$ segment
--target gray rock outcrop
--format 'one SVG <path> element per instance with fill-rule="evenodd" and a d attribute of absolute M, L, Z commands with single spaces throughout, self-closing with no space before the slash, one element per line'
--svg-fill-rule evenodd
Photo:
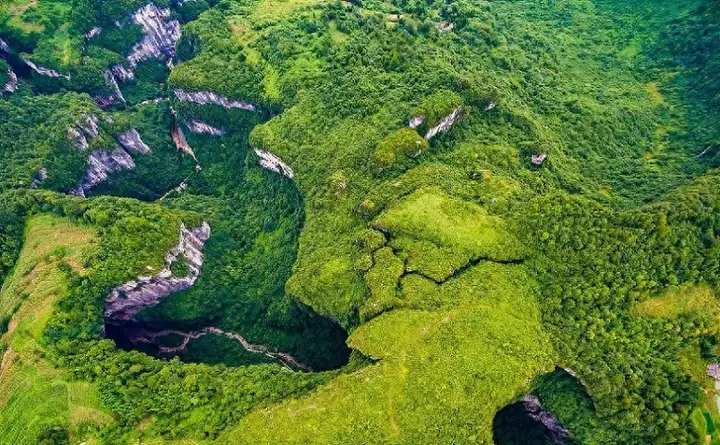
<path fill-rule="evenodd" d="M 106 300 L 104 314 L 107 319 L 130 321 L 144 308 L 155 306 L 165 297 L 175 292 L 186 290 L 193 286 L 199 275 L 203 262 L 202 250 L 211 233 L 210 226 L 204 222 L 200 227 L 189 230 L 181 223 L 179 243 L 165 256 L 166 267 L 156 275 L 147 277 L 139 277 L 124 284 L 112 290 Z M 174 277 L 170 267 L 182 258 L 186 261 L 188 271 L 185 277 Z"/>
<path fill-rule="evenodd" d="M 16 74 L 12 70 L 8 70 L 7 74 L 8 74 L 9 79 L 0 91 L 0 97 L 5 93 L 12 93 L 16 91 L 18 86 L 18 79 Z"/>
<path fill-rule="evenodd" d="M 83 132 L 76 127 L 72 126 L 67 129 L 67 138 L 71 145 L 77 149 L 81 151 L 87 150 L 89 148 L 89 144 Z"/>
<path fill-rule="evenodd" d="M 457 107 L 452 113 L 444 117 L 436 126 L 429 129 L 424 138 L 428 141 L 440 133 L 448 132 L 455 122 L 462 116 L 463 112 L 463 107 Z"/>
<path fill-rule="evenodd" d="M 112 90 L 115 97 L 124 103 L 126 102 L 125 98 L 121 91 L 114 73 L 111 69 L 107 69 L 104 73 L 104 77 L 108 85 Z M 113 100 L 109 102 L 114 102 Z"/>
<path fill-rule="evenodd" d="M 563 444 L 565 439 L 570 438 L 570 432 L 551 414 L 544 409 L 543 408 L 539 399 L 529 394 L 523 401 L 523 406 L 529 417 L 545 426 L 555 437 L 556 443 Z"/>
<path fill-rule="evenodd" d="M 45 179 L 47 179 L 47 169 L 43 167 L 38 170 L 38 171 L 34 176 L 31 181 L 30 188 L 36 189 Z"/>
<path fill-rule="evenodd" d="M 133 152 L 146 154 L 151 152 L 150 148 L 144 143 L 136 129 L 132 128 L 118 135 L 118 141 L 124 149 L 130 152 Z"/>
<path fill-rule="evenodd" d="M 259 162 L 262 167 L 280 174 L 292 179 L 294 175 L 293 170 L 278 157 L 271 153 L 254 147 L 254 152 L 259 156 Z"/>
<path fill-rule="evenodd" d="M 211 126 L 203 122 L 195 120 L 190 121 L 185 123 L 190 132 L 196 134 L 207 134 L 215 136 L 221 136 L 225 134 L 225 130 Z"/>
<path fill-rule="evenodd" d="M 127 59 L 132 67 L 136 67 L 139 62 L 153 58 L 158 58 L 167 61 L 170 66 L 172 65 L 172 60 L 175 55 L 175 45 L 181 34 L 180 23 L 174 19 L 170 19 L 171 15 L 170 9 L 164 8 L 159 8 L 155 5 L 150 3 L 137 10 L 131 17 L 130 22 L 140 25 L 143 31 L 143 38 L 133 47 L 131 52 Z"/>
<path fill-rule="evenodd" d="M 26 65 L 30 67 L 34 71 L 39 74 L 43 76 L 54 78 L 63 78 L 69 81 L 72 77 L 68 74 L 62 74 L 57 71 L 40 66 L 31 61 L 27 59 L 23 59 Z"/>
<path fill-rule="evenodd" d="M 76 125 L 86 133 L 88 137 L 94 138 L 99 135 L 99 125 L 98 127 L 99 119 L 94 115 L 84 115 L 81 120 L 76 122 Z"/>
<path fill-rule="evenodd" d="M 111 66 L 110 70 L 115 79 L 122 82 L 126 82 L 135 78 L 134 72 L 130 69 L 128 69 L 122 64 Z"/>
<path fill-rule="evenodd" d="M 100 183 L 106 180 L 111 173 L 127 169 L 131 169 L 135 167 L 134 160 L 125 149 L 119 147 L 111 151 L 103 150 L 94 150 L 88 158 L 88 167 L 86 173 L 77 186 L 69 192 L 76 196 L 85 197 L 87 192 Z"/>
<path fill-rule="evenodd" d="M 227 109 L 241 109 L 249 111 L 257 111 L 257 107 L 254 105 L 243 101 L 230 99 L 212 92 L 207 91 L 187 92 L 182 89 L 175 89 L 174 93 L 177 99 L 181 102 L 188 102 L 203 105 L 211 104 L 221 106 Z"/>
<path fill-rule="evenodd" d="M 531 161 L 534 165 L 538 165 L 539 166 L 543 164 L 547 157 L 547 153 L 542 153 L 535 155 L 531 156 Z"/>
<path fill-rule="evenodd" d="M 99 35 L 102 31 L 101 27 L 96 26 L 92 28 L 89 31 L 84 34 L 85 39 L 90 40 L 94 38 Z"/>

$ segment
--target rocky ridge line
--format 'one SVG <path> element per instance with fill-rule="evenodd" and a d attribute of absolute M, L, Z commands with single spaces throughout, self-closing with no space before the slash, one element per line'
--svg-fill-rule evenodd
<path fill-rule="evenodd" d="M 189 230 L 181 222 L 179 243 L 165 256 L 166 264 L 164 269 L 154 276 L 141 276 L 113 289 L 106 299 L 104 314 L 106 318 L 111 320 L 130 321 L 143 309 L 157 305 L 163 298 L 173 293 L 191 288 L 195 283 L 200 273 L 203 262 L 202 250 L 211 233 L 211 227 L 204 221 L 199 227 Z M 188 268 L 188 274 L 184 277 L 174 277 L 170 267 L 182 258 L 186 260 Z"/>

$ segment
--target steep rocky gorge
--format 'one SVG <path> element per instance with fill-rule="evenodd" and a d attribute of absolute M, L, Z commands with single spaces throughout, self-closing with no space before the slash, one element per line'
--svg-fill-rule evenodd
<path fill-rule="evenodd" d="M 117 139 L 120 146 L 112 149 L 101 149 L 93 150 L 87 161 L 88 166 L 85 174 L 80 180 L 76 187 L 69 191 L 72 195 L 84 197 L 93 188 L 100 183 L 107 180 L 110 174 L 122 170 L 135 168 L 135 163 L 131 153 L 140 154 L 148 154 L 151 150 L 142 140 L 136 129 L 130 129 L 118 134 Z M 71 145 L 82 152 L 90 148 L 88 138 L 93 139 L 99 136 L 99 120 L 95 115 L 86 116 L 67 129 L 67 138 Z"/>

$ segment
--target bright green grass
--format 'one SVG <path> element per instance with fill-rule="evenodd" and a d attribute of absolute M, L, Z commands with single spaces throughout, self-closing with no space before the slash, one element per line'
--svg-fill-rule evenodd
<path fill-rule="evenodd" d="M 26 230 L 26 241 L 16 268 L 7 280 L 0 296 L 4 311 L 22 303 L 10 321 L 9 330 L 1 339 L 9 348 L 4 355 L 2 369 L 0 373 L 0 444 L 36 444 L 36 437 L 44 427 L 59 425 L 70 428 L 87 423 L 100 424 L 110 422 L 111 418 L 101 407 L 99 394 L 95 386 L 85 382 L 69 382 L 65 373 L 55 369 L 44 359 L 45 353 L 39 340 L 56 301 L 67 290 L 64 276 L 57 266 L 62 259 L 78 272 L 82 272 L 82 257 L 92 249 L 96 239 L 95 234 L 88 229 L 76 226 L 61 218 L 47 215 L 31 218 Z"/>
<path fill-rule="evenodd" d="M 54 266 L 60 258 L 75 266 L 80 266 L 79 260 L 82 252 L 95 242 L 93 234 L 86 229 L 72 225 L 66 221 L 52 216 L 39 216 L 30 220 L 26 228 L 24 248 L 17 262 L 14 270 L 3 285 L 0 295 L 0 317 L 7 316 L 13 313 L 26 298 L 44 304 L 56 298 L 64 289 L 58 278 L 59 274 Z"/>
<path fill-rule="evenodd" d="M 496 411 L 526 391 L 532 377 L 552 369 L 552 353 L 541 327 L 532 284 L 523 266 L 483 263 L 437 288 L 443 302 L 437 310 L 400 309 L 385 313 L 358 328 L 349 339 L 349 345 L 379 362 L 353 373 L 340 376 L 305 399 L 293 400 L 247 416 L 237 429 L 221 440 L 239 444 L 357 444 L 380 443 L 415 444 L 492 443 L 492 421 Z"/>
<path fill-rule="evenodd" d="M 663 295 L 643 302 L 635 308 L 635 312 L 640 315 L 663 318 L 674 318 L 682 314 L 701 313 L 714 316 L 716 320 L 720 311 L 720 300 L 717 299 L 712 288 L 706 285 L 690 286 L 669 288 Z"/>
<path fill-rule="evenodd" d="M 523 258 L 526 253 L 518 241 L 506 230 L 501 219 L 487 214 L 486 210 L 475 204 L 451 198 L 436 190 L 429 189 L 417 191 L 382 214 L 375 220 L 374 226 L 390 233 L 393 238 L 407 238 L 426 241 L 440 248 L 445 247 L 455 254 L 465 253 L 469 258 L 489 258 L 501 261 L 509 261 Z M 411 246 L 410 251 L 415 250 L 419 246 Z M 424 255 L 414 255 L 420 258 Z"/>

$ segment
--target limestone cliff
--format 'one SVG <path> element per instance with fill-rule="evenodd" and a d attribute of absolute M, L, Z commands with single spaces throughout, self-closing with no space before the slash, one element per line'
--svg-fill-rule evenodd
<path fill-rule="evenodd" d="M 213 92 L 206 91 L 188 92 L 182 89 L 175 89 L 174 93 L 177 99 L 181 102 L 188 102 L 203 105 L 209 104 L 218 105 L 228 109 L 242 109 L 250 111 L 257 111 L 257 107 L 254 105 L 243 101 L 230 99 L 224 96 L 219 95 Z"/>
<path fill-rule="evenodd" d="M 155 306 L 165 297 L 175 292 L 186 290 L 193 286 L 199 275 L 203 262 L 202 250 L 211 233 L 210 226 L 204 222 L 200 227 L 189 230 L 181 223 L 179 243 L 166 256 L 166 267 L 154 276 L 139 277 L 124 284 L 112 290 L 106 300 L 104 314 L 107 319 L 127 321 L 131 320 L 144 308 Z M 175 277 L 170 269 L 172 265 L 184 258 L 187 265 L 187 275 L 183 277 Z"/>
<path fill-rule="evenodd" d="M 0 97 L 5 93 L 12 93 L 16 91 L 18 86 L 18 79 L 16 74 L 12 70 L 8 70 L 7 74 L 8 74 L 9 78 L 8 82 L 4 85 L 2 89 L 0 89 Z"/>
<path fill-rule="evenodd" d="M 26 65 L 30 67 L 34 71 L 39 74 L 43 76 L 54 78 L 63 78 L 67 80 L 71 80 L 71 76 L 68 74 L 62 74 L 57 71 L 40 66 L 31 61 L 27 59 L 23 59 Z"/>
<path fill-rule="evenodd" d="M 136 67 L 138 63 L 152 58 L 156 58 L 167 61 L 170 66 L 172 65 L 172 59 L 175 55 L 175 45 L 181 34 L 180 23 L 176 20 L 171 18 L 171 13 L 170 9 L 164 8 L 159 8 L 155 5 L 150 3 L 137 10 L 131 17 L 130 22 L 141 26 L 143 31 L 143 39 L 133 47 L 127 59 L 132 67 Z"/>
<path fill-rule="evenodd" d="M 564 443 L 564 439 L 570 438 L 570 432 L 563 426 L 559 422 L 556 418 L 542 407 L 540 400 L 530 394 L 523 401 L 523 407 L 529 417 L 545 426 L 553 435 L 556 442 L 560 444 Z"/>
<path fill-rule="evenodd" d="M 463 111 L 463 107 L 457 107 L 452 113 L 446 116 L 435 126 L 429 129 L 426 134 L 424 139 L 429 140 L 438 134 L 449 131 L 453 125 L 462 115 Z"/>
<path fill-rule="evenodd" d="M 262 167 L 280 174 L 292 179 L 294 175 L 293 170 L 278 157 L 271 153 L 257 148 L 254 148 L 255 153 L 259 156 L 259 162 Z"/>
<path fill-rule="evenodd" d="M 69 192 L 77 196 L 85 197 L 87 192 L 100 183 L 106 180 L 110 173 L 116 172 L 125 169 L 131 169 L 135 167 L 133 159 L 124 148 L 119 147 L 111 151 L 103 150 L 94 150 L 88 158 L 88 167 L 86 173 L 77 186 Z"/>
<path fill-rule="evenodd" d="M 185 123 L 190 132 L 196 134 L 207 134 L 215 136 L 221 136 L 225 134 L 225 130 L 211 126 L 203 122 L 196 120 L 192 120 Z"/>
<path fill-rule="evenodd" d="M 149 148 L 141 138 L 137 130 L 133 128 L 126 131 L 118 135 L 118 140 L 122 147 L 130 152 L 134 152 L 146 154 L 151 152 L 150 148 Z"/>

